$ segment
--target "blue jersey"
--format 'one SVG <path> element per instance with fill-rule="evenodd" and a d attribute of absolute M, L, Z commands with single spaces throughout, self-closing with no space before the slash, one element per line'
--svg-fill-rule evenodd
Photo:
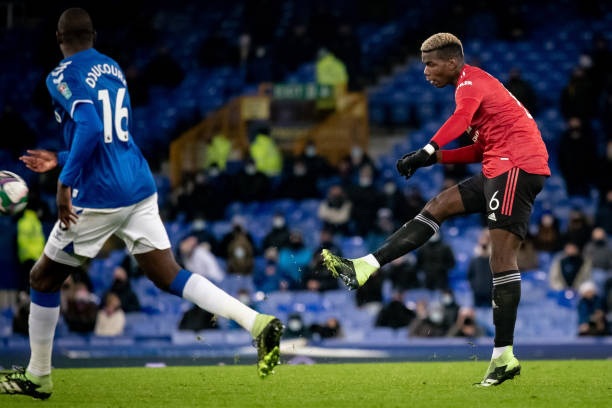
<path fill-rule="evenodd" d="M 86 161 L 81 160 L 71 183 L 74 205 L 87 208 L 114 208 L 132 205 L 150 196 L 156 192 L 155 184 L 148 164 L 133 139 L 131 133 L 131 107 L 125 76 L 115 61 L 92 48 L 75 54 L 63 60 L 47 77 L 46 84 L 53 101 L 56 119 L 60 124 L 61 133 L 68 149 L 74 149 L 75 130 L 77 126 L 73 116 L 79 104 L 92 104 L 103 126 L 103 130 L 92 141 L 92 149 Z M 67 154 L 60 154 L 58 160 L 61 165 Z M 70 164 L 76 163 L 79 158 L 74 158 Z"/>

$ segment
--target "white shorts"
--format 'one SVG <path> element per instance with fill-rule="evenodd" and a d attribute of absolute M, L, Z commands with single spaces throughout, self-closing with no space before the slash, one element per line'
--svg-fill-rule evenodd
<path fill-rule="evenodd" d="M 55 225 L 44 248 L 44 253 L 51 259 L 57 262 L 71 266 L 80 266 L 86 259 L 95 257 L 109 237 L 113 234 L 122 239 L 131 254 L 138 254 L 148 252 L 155 249 L 168 249 L 171 245 L 159 213 L 157 202 L 157 193 L 131 206 L 108 209 L 97 209 L 73 207 L 74 212 L 79 216 L 76 224 L 71 224 L 68 230 L 61 229 L 59 220 Z"/>

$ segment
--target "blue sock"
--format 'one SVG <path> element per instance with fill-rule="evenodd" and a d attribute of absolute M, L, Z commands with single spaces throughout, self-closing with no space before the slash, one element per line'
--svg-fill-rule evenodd
<path fill-rule="evenodd" d="M 181 269 L 171 284 L 168 291 L 171 293 L 176 295 L 183 298 L 183 291 L 186 284 L 188 280 L 193 273 L 185 269 Z"/>
<path fill-rule="evenodd" d="M 51 308 L 56 307 L 60 305 L 60 291 L 48 293 L 43 292 L 39 292 L 33 289 L 30 289 L 30 294 L 32 303 L 39 305 L 39 306 Z"/>

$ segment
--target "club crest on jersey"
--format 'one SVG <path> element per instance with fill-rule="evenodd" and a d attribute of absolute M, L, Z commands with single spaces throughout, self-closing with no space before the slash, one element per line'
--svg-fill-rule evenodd
<path fill-rule="evenodd" d="M 57 86 L 57 90 L 67 99 L 70 99 L 72 95 L 71 91 L 66 82 L 62 82 Z"/>

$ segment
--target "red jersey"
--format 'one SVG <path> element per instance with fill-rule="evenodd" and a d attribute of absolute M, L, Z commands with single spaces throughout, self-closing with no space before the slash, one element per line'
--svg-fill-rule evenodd
<path fill-rule="evenodd" d="M 442 163 L 482 161 L 482 171 L 486 177 L 492 178 L 504 173 L 512 168 L 517 167 L 531 174 L 550 175 L 548 164 L 548 154 L 540 133 L 532 116 L 512 94 L 495 78 L 483 70 L 466 64 L 462 70 L 455 90 L 456 110 L 431 140 L 441 147 L 460 136 L 464 131 L 468 131 L 474 142 L 471 146 L 442 152 Z"/>

